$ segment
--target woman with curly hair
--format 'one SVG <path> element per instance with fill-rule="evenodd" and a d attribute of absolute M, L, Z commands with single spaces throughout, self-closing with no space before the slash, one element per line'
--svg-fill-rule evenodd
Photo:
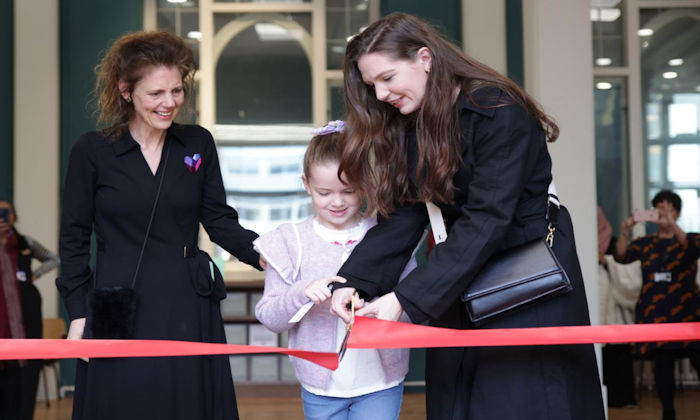
<path fill-rule="evenodd" d="M 259 257 L 251 243 L 258 235 L 241 227 L 235 210 L 227 205 L 215 144 L 211 134 L 199 125 L 176 125 L 173 121 L 191 94 L 195 65 L 192 51 L 182 38 L 166 32 L 140 32 L 123 36 L 110 47 L 97 69 L 97 100 L 102 130 L 84 134 L 73 147 L 65 182 L 60 240 L 62 275 L 56 282 L 70 317 L 69 339 L 98 338 L 122 338 L 225 342 L 219 303 L 227 294 L 219 271 L 210 272 L 210 257 L 196 247 L 200 222 L 210 238 L 239 259 L 259 269 Z M 195 357 L 94 359 L 78 362 L 73 419 L 238 419 L 236 404 L 228 356 L 199 356 Z M 90 268 L 91 234 L 96 236 L 96 268 Z"/>

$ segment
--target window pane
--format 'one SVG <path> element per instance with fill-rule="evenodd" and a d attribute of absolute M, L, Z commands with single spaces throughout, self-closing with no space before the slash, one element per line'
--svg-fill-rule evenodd
<path fill-rule="evenodd" d="M 689 183 L 696 184 L 700 183 L 700 145 L 694 144 L 677 144 L 668 147 L 668 181 L 675 183 Z"/>
<path fill-rule="evenodd" d="M 216 2 L 229 3 L 308 3 L 312 0 L 216 0 Z"/>
<path fill-rule="evenodd" d="M 598 202 L 616 233 L 623 220 L 629 213 L 629 192 L 627 149 L 628 142 L 626 129 L 627 123 L 626 82 L 624 78 L 596 78 L 594 95 L 597 192 Z"/>
<path fill-rule="evenodd" d="M 624 1 L 614 0 L 591 0 L 591 6 L 590 15 L 592 26 L 594 61 L 594 65 L 598 67 L 615 66 L 625 66 L 625 25 L 623 12 L 625 9 Z"/>
<path fill-rule="evenodd" d="M 242 225 L 259 233 L 267 232 L 283 222 L 294 222 L 303 219 L 307 214 L 309 199 L 304 189 L 301 179 L 303 155 L 306 145 L 220 145 L 219 150 L 222 174 L 228 202 L 236 208 Z"/>
<path fill-rule="evenodd" d="M 367 26 L 369 21 L 369 9 L 367 0 L 332 0 L 326 2 L 327 69 L 342 69 L 342 67 L 346 44 L 349 37 L 361 31 L 362 28 Z"/>
<path fill-rule="evenodd" d="M 179 4 L 169 3 L 164 0 L 160 0 L 157 12 L 157 29 L 172 32 L 185 38 L 193 49 L 196 64 L 199 66 L 199 41 L 201 37 L 199 30 L 199 11 L 195 3 L 190 2 Z M 166 5 L 160 5 L 163 1 Z"/>
<path fill-rule="evenodd" d="M 700 134 L 699 130 L 700 114 L 700 50 L 696 41 L 700 38 L 700 8 L 652 8 L 640 10 L 640 39 L 642 79 L 642 94 L 645 125 L 644 140 L 647 152 L 647 191 L 650 198 L 660 189 L 670 189 L 676 191 L 683 198 L 683 210 L 678 224 L 686 231 L 698 230 L 697 212 L 700 187 Z"/>
<path fill-rule="evenodd" d="M 344 88 L 342 80 L 329 80 L 327 89 L 328 95 L 328 104 L 329 108 L 328 117 L 329 121 L 343 119 L 345 118 Z"/>
<path fill-rule="evenodd" d="M 309 14 L 282 14 L 248 15 L 224 14 L 215 16 L 217 32 L 215 45 L 224 45 L 216 65 L 216 120 L 218 124 L 250 124 L 311 123 L 311 39 Z"/>
<path fill-rule="evenodd" d="M 682 211 L 677 223 L 687 232 L 700 232 L 700 206 L 698 194 L 698 189 L 677 189 L 676 192 L 681 197 L 682 203 Z"/>

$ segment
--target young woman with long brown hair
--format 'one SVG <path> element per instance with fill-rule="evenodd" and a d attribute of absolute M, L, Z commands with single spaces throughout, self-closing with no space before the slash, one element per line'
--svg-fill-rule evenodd
<path fill-rule="evenodd" d="M 347 321 L 349 317 L 346 306 L 355 290 L 367 301 L 380 295 L 356 314 L 396 320 L 404 310 L 415 323 L 429 320 L 433 326 L 465 329 L 474 328 L 459 297 L 486 261 L 496 253 L 547 235 L 547 200 L 552 166 L 546 143 L 557 139 L 560 129 L 529 95 L 506 77 L 470 58 L 440 36 L 430 25 L 411 15 L 394 13 L 372 24 L 348 43 L 344 68 L 347 112 L 347 139 L 338 168 L 369 198 L 368 207 L 379 211 L 379 224 L 369 231 L 337 274 L 348 281 L 335 285 L 332 310 Z M 604 415 L 593 345 L 572 346 L 428 349 L 425 375 L 428 419 L 604 419 Z M 575 248 L 573 230 L 568 213 L 562 208 L 553 244 L 554 252 L 572 280 L 573 291 L 490 321 L 484 328 L 507 328 L 589 324 L 585 292 Z M 400 272 L 428 224 L 426 201 L 432 201 L 441 209 L 448 228 L 447 239 L 432 250 L 428 260 L 397 284 Z"/>

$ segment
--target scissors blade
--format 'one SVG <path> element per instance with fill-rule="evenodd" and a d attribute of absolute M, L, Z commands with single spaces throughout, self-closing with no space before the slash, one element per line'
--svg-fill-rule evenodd
<path fill-rule="evenodd" d="M 347 345 L 348 341 L 352 328 L 352 325 L 351 327 L 350 323 L 348 328 L 346 328 L 346 333 L 340 347 L 338 354 L 338 362 L 342 361 L 347 349 Z"/>
<path fill-rule="evenodd" d="M 354 325 L 355 315 L 355 296 L 358 294 L 354 293 L 351 299 L 350 308 L 351 320 L 346 326 L 346 332 L 340 347 L 338 354 L 338 362 L 342 361 L 347 349 L 347 345 L 350 334 Z"/>

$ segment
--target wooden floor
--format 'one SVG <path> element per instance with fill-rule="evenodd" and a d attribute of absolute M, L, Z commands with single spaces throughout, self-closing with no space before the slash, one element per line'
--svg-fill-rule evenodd
<path fill-rule="evenodd" d="M 242 420 L 303 420 L 303 414 L 299 398 L 290 396 L 274 397 L 249 396 L 244 392 L 238 398 L 239 413 Z M 656 396 L 653 392 L 649 391 L 643 394 L 638 407 L 621 409 L 610 409 L 609 420 L 661 420 L 661 414 L 660 405 Z M 700 420 L 700 391 L 686 391 L 677 393 L 676 402 L 677 420 Z M 38 403 L 35 414 L 35 420 L 70 420 L 72 399 L 68 398 L 58 401 L 51 401 L 51 405 L 48 409 L 44 403 Z M 425 418 L 424 394 L 408 393 L 404 397 L 404 401 L 400 420 L 419 420 Z M 557 420 L 555 419 L 542 419 L 546 420 Z"/>

